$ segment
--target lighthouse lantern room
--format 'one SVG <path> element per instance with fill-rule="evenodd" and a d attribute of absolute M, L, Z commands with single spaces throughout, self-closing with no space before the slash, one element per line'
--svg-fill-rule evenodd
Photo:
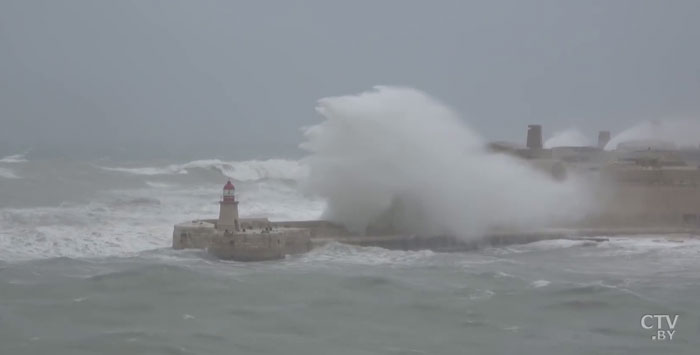
<path fill-rule="evenodd" d="M 235 201 L 235 196 L 234 191 L 235 193 L 235 188 L 233 184 L 232 184 L 230 180 L 228 180 L 223 189 L 223 201 Z"/>

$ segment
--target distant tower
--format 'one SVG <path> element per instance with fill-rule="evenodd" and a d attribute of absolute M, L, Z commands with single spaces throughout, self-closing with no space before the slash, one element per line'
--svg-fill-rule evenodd
<path fill-rule="evenodd" d="M 528 127 L 526 144 L 527 148 L 532 149 L 543 149 L 542 126 L 540 125 L 529 125 Z"/>
<path fill-rule="evenodd" d="M 239 229 L 238 201 L 236 201 L 234 191 L 235 193 L 235 188 L 229 179 L 223 188 L 222 200 L 220 202 L 220 212 L 218 222 L 216 226 L 217 229 L 231 232 L 238 231 Z"/>
<path fill-rule="evenodd" d="M 610 131 L 600 131 L 598 137 L 598 148 L 603 149 L 607 146 L 611 139 L 611 135 Z"/>

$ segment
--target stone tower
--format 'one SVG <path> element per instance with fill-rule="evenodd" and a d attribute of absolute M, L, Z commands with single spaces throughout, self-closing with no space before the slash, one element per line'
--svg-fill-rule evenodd
<path fill-rule="evenodd" d="M 527 137 L 526 144 L 527 148 L 532 149 L 538 150 L 543 148 L 542 127 L 541 125 L 533 125 L 528 125 Z"/>
<path fill-rule="evenodd" d="M 220 209 L 219 218 L 216 227 L 219 230 L 234 232 L 239 230 L 238 202 L 235 198 L 235 188 L 230 180 L 224 185 L 222 199 L 220 202 Z"/>

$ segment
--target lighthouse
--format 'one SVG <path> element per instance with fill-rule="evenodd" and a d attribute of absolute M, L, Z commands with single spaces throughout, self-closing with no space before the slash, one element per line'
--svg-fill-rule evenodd
<path fill-rule="evenodd" d="M 218 222 L 215 227 L 219 230 L 230 232 L 234 232 L 239 230 L 238 202 L 235 197 L 235 188 L 229 179 L 225 185 L 224 184 L 222 198 L 220 202 L 220 210 Z"/>

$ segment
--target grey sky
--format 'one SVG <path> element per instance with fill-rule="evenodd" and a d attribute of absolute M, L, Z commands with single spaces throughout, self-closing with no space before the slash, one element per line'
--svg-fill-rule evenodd
<path fill-rule="evenodd" d="M 326 96 L 361 92 L 377 84 L 408 85 L 425 91 L 457 109 L 475 128 L 491 139 L 522 140 L 526 123 L 544 123 L 546 133 L 576 126 L 592 137 L 601 128 L 618 131 L 638 121 L 670 116 L 700 117 L 700 1 L 560 1 L 118 1 L 56 1 L 0 0 L 0 150 L 49 147 L 58 151 L 135 152 L 148 150 L 172 154 L 260 157 L 296 154 L 295 148 L 301 139 L 298 127 L 319 121 L 314 109 L 316 99 Z"/>

